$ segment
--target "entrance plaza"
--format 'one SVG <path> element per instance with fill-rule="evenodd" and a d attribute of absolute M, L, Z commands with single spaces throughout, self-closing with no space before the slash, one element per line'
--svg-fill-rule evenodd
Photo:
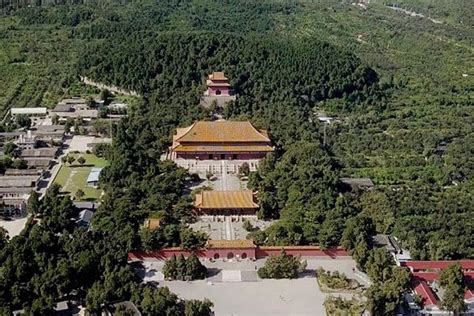
<path fill-rule="evenodd" d="M 201 299 L 208 298 L 213 302 L 216 315 L 241 315 L 245 316 L 270 315 L 326 315 L 323 304 L 327 294 L 320 291 L 315 276 L 315 270 L 322 266 L 325 270 L 341 272 L 363 284 L 365 283 L 353 273 L 355 262 L 350 258 L 340 258 L 336 259 L 324 258 L 305 258 L 308 263 L 307 271 L 301 275 L 299 279 L 285 280 L 259 279 L 255 271 L 265 263 L 265 259 L 253 261 L 249 260 L 216 260 L 212 262 L 208 260 L 201 260 L 208 269 L 209 275 L 208 279 L 188 282 L 182 281 L 164 281 L 161 271 L 165 261 L 151 260 L 143 263 L 147 270 L 139 272 L 140 277 L 146 276 L 146 281 L 158 281 L 160 286 L 167 286 L 173 292 L 185 299 Z M 332 296 L 341 296 L 345 298 L 351 298 L 351 294 L 339 294 L 331 293 Z"/>
<path fill-rule="evenodd" d="M 228 240 L 245 239 L 248 233 L 243 227 L 244 219 L 249 220 L 252 226 L 264 229 L 269 226 L 273 222 L 258 220 L 256 216 L 201 216 L 199 221 L 190 225 L 191 229 L 202 231 L 208 234 L 210 239 L 219 240 L 226 239 Z"/>
<path fill-rule="evenodd" d="M 224 172 L 231 174 L 238 174 L 240 167 L 246 162 L 249 166 L 250 171 L 256 171 L 260 160 L 255 159 L 239 160 L 209 160 L 189 159 L 177 158 L 172 160 L 180 167 L 187 169 L 191 173 L 196 173 L 205 178 L 206 174 L 209 173 L 216 175 L 222 174 Z"/>

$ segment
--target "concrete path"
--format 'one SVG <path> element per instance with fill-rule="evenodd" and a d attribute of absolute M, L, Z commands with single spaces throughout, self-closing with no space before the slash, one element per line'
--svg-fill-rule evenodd
<path fill-rule="evenodd" d="M 221 161 L 222 167 L 222 174 L 221 187 L 221 191 L 227 191 L 227 186 L 228 188 L 227 182 L 227 178 L 226 161 L 224 160 Z"/>
<path fill-rule="evenodd" d="M 232 240 L 232 225 L 230 217 L 226 217 L 225 221 L 225 225 L 226 239 L 228 240 Z"/>

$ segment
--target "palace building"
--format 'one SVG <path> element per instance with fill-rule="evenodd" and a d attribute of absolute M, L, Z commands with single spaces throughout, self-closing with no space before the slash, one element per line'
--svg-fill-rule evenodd
<path fill-rule="evenodd" d="M 230 96 L 230 87 L 229 80 L 226 76 L 225 78 L 224 72 L 213 72 L 213 73 L 209 75 L 207 80 L 206 82 L 207 86 L 207 90 L 205 94 L 209 96 Z"/>
<path fill-rule="evenodd" d="M 266 154 L 273 151 L 270 140 L 266 131 L 257 129 L 248 121 L 239 122 L 233 121 L 199 121 L 186 128 L 178 128 L 176 133 L 173 138 L 173 143 L 170 149 L 171 153 L 171 159 L 175 161 L 179 159 L 192 160 L 259 160 L 264 158 Z"/>
<path fill-rule="evenodd" d="M 204 215 L 211 216 L 255 216 L 259 206 L 255 201 L 254 195 L 251 190 L 243 190 L 241 191 L 203 191 L 195 195 L 194 206 L 196 211 L 200 216 Z"/>

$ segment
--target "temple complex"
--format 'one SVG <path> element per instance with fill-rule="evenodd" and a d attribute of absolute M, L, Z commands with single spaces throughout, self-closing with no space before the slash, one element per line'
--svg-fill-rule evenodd
<path fill-rule="evenodd" d="M 210 216 L 255 216 L 259 206 L 256 202 L 252 190 L 243 190 L 241 191 L 203 191 L 195 195 L 194 206 L 197 214 L 201 216 L 205 215 Z"/>

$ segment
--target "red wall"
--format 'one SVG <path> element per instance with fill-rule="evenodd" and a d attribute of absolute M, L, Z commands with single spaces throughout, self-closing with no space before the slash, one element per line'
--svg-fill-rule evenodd
<path fill-rule="evenodd" d="M 325 250 L 321 250 L 320 247 L 315 246 L 313 247 L 309 247 L 305 246 L 301 247 L 295 246 L 290 246 L 286 247 L 261 247 L 257 248 L 257 258 L 261 258 L 266 257 L 272 255 L 276 255 L 280 254 L 283 248 L 287 254 L 295 256 L 310 257 L 329 257 L 333 258 L 340 257 L 349 256 L 348 252 L 341 248 L 334 248 Z"/>
<path fill-rule="evenodd" d="M 229 88 L 227 87 L 218 87 L 220 88 L 213 87 L 209 87 L 208 90 L 208 94 L 212 96 L 215 96 L 217 91 L 219 90 L 221 91 L 220 96 L 229 96 Z"/>
<path fill-rule="evenodd" d="M 229 253 L 232 253 L 235 258 L 238 254 L 241 259 L 244 253 L 247 258 L 254 258 L 258 259 L 267 257 L 267 256 L 280 254 L 282 248 L 284 248 L 286 253 L 294 256 L 311 257 L 328 257 L 330 258 L 345 257 L 349 256 L 348 252 L 341 248 L 337 248 L 322 250 L 318 246 L 311 247 L 305 246 L 301 247 L 295 246 L 290 247 L 268 247 L 246 248 L 241 248 L 235 249 L 229 248 L 205 249 L 194 251 L 197 256 L 205 258 L 214 258 L 215 254 L 219 254 L 219 259 L 227 258 Z M 150 252 L 136 251 L 129 253 L 129 260 L 142 260 L 148 258 L 155 258 L 161 260 L 172 257 L 174 255 L 178 256 L 182 254 L 186 257 L 190 255 L 192 252 L 176 248 L 169 248 Z"/>

